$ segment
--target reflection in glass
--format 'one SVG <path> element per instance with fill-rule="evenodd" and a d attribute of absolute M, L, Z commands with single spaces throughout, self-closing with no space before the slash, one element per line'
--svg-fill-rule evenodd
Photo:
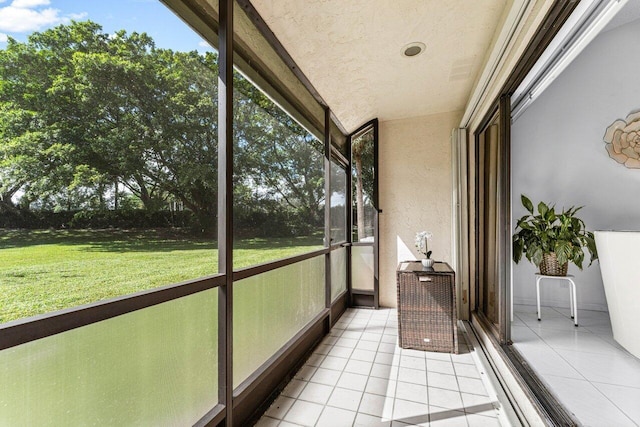
<path fill-rule="evenodd" d="M 479 212 L 480 216 L 479 239 L 479 261 L 481 265 L 479 280 L 478 308 L 490 322 L 497 324 L 499 320 L 498 316 L 499 280 L 498 254 L 499 246 L 499 197 L 498 193 L 500 176 L 500 155 L 499 117 L 497 114 L 492 123 L 480 134 L 479 143 Z"/>

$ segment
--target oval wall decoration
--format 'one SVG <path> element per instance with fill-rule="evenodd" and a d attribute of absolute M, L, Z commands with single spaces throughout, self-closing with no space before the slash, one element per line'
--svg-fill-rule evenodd
<path fill-rule="evenodd" d="M 640 169 L 640 110 L 630 112 L 624 120 L 619 119 L 612 123 L 607 129 L 603 138 L 606 145 L 606 149 L 611 158 L 629 168 Z"/>

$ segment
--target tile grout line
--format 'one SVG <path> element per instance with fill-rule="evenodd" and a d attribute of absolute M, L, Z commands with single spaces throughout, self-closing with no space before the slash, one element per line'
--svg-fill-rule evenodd
<path fill-rule="evenodd" d="M 567 360 L 557 351 L 557 349 L 550 345 L 544 338 L 539 335 L 528 325 L 525 326 L 530 330 L 543 342 L 559 357 L 580 375 L 584 380 L 588 382 L 587 378 L 579 371 Z M 545 384 L 549 390 L 553 389 L 547 384 Z M 540 379 L 543 379 L 545 374 L 539 373 L 542 378 Z M 570 378 L 572 377 L 568 377 L 566 378 Z"/>
<path fill-rule="evenodd" d="M 603 392 L 590 381 L 590 383 L 597 391 L 599 393 L 607 399 L 615 407 L 634 424 L 638 425 L 638 421 L 637 423 L 630 415 L 628 415 L 626 411 L 621 408 Z M 623 385 L 610 384 L 615 386 L 624 387 Z M 629 387 L 632 388 L 634 387 Z"/>
<path fill-rule="evenodd" d="M 540 373 L 543 380 L 545 376 L 554 377 L 578 381 L 584 381 L 591 385 L 594 389 L 615 407 L 623 415 L 633 423 L 637 424 L 628 414 L 598 388 L 594 384 L 600 383 L 620 387 L 626 387 L 636 389 L 635 387 L 626 386 L 621 384 L 607 383 L 592 381 L 588 379 L 585 375 L 573 366 L 573 364 L 557 351 L 558 349 L 550 344 L 542 337 L 533 330 L 530 326 L 525 324 L 528 328 L 546 344 L 556 354 L 579 374 L 584 379 L 578 379 L 571 377 L 566 377 L 561 375 L 545 374 Z M 582 350 L 566 349 L 559 349 L 582 353 L 605 355 L 604 353 L 596 353 Z M 588 330 L 587 332 L 609 346 L 612 345 L 599 337 L 594 333 Z M 553 390 L 553 387 L 547 385 L 549 390 Z M 570 316 L 566 316 L 565 317 L 570 318 Z M 556 310 L 553 306 L 552 309 Z"/>
<path fill-rule="evenodd" d="M 318 358 L 312 362 L 318 366 L 303 365 L 314 371 L 306 380 L 294 378 L 305 383 L 296 398 L 287 397 L 293 400 L 292 405 L 284 412 L 280 421 L 285 422 L 293 407 L 298 401 L 323 406 L 314 425 L 319 425 L 323 415 L 328 408 L 333 408 L 348 411 L 354 414 L 353 426 L 360 415 L 365 415 L 383 419 L 389 418 L 389 423 L 394 420 L 396 402 L 421 403 L 410 400 L 398 399 L 397 394 L 400 381 L 398 377 L 399 368 L 416 369 L 411 363 L 402 363 L 403 349 L 397 348 L 397 331 L 395 335 L 395 352 L 389 353 L 380 351 L 381 344 L 389 342 L 383 341 L 385 335 L 392 336 L 390 332 L 398 329 L 388 327 L 395 316 L 391 316 L 392 310 L 385 316 L 361 316 L 353 316 L 351 313 L 339 327 L 345 327 L 338 333 L 330 332 L 322 343 L 327 347 L 322 349 L 323 353 L 314 353 Z M 423 360 L 426 395 L 426 401 L 424 405 L 431 408 L 430 388 L 448 390 L 440 387 L 429 387 L 428 375 L 430 371 L 428 363 L 448 362 L 454 373 L 432 371 L 438 374 L 455 376 L 457 389 L 455 392 L 460 400 L 462 407 L 455 409 L 445 408 L 437 405 L 433 406 L 445 410 L 455 410 L 465 414 L 465 422 L 468 415 L 477 415 L 489 418 L 495 418 L 498 414 L 493 415 L 468 413 L 464 405 L 458 377 L 473 380 L 478 380 L 476 376 L 458 375 L 456 369 L 457 365 L 473 366 L 476 370 L 480 370 L 475 362 L 469 363 L 460 362 L 458 365 L 450 356 L 446 361 L 439 358 L 430 359 L 427 352 L 423 352 L 419 358 Z M 360 397 L 355 410 L 347 409 L 329 405 L 330 400 L 338 388 L 338 383 L 345 372 L 356 375 L 363 375 L 367 377 L 363 390 L 345 389 L 360 393 Z M 310 381 L 319 369 L 324 369 L 339 373 L 339 377 L 335 384 L 323 384 L 332 388 L 325 404 L 301 398 L 305 390 L 313 384 L 322 384 Z M 380 416 L 361 411 L 365 394 L 380 396 L 391 401 L 391 414 L 383 412 Z M 382 395 L 380 390 L 373 392 L 374 389 L 367 391 L 368 386 L 374 382 L 373 378 L 385 380 L 385 378 L 371 376 L 375 365 L 386 366 L 397 374 L 386 378 L 387 383 L 394 380 L 393 390 L 386 389 Z M 348 357 L 334 356 L 329 354 L 335 347 L 339 347 L 338 342 L 339 338 L 352 339 L 356 341 L 353 347 L 348 347 Z M 346 371 L 346 367 L 351 361 L 368 364 L 367 374 Z M 323 367 L 322 364 L 327 361 L 328 357 L 345 360 L 345 367 L 341 369 Z M 344 337 L 344 333 L 350 330 L 351 325 L 360 333 L 358 338 L 350 338 Z M 352 358 L 357 350 L 368 352 L 355 356 L 363 358 L 372 353 L 373 361 Z M 380 337 L 376 341 L 363 338 L 363 334 L 374 334 Z M 373 345 L 367 344 L 359 348 L 364 342 L 369 343 L 376 342 L 375 350 L 367 350 Z M 468 348 L 469 344 L 465 338 L 464 346 L 467 350 L 474 351 Z M 376 361 L 381 354 L 386 355 L 382 358 L 385 362 Z M 403 356 L 415 358 L 416 354 L 410 353 Z M 427 415 L 431 421 L 430 410 Z M 393 364 L 397 356 L 397 365 Z M 475 393 L 468 394 L 482 396 Z M 370 328 L 376 329 L 370 332 Z M 371 336 L 367 338 L 377 338 Z"/>
<path fill-rule="evenodd" d="M 480 379 L 483 384 L 501 425 L 511 425 L 509 419 L 513 417 L 517 417 L 511 403 L 505 393 L 501 389 L 500 383 L 493 372 L 493 368 L 490 367 L 488 362 L 481 349 L 479 353 L 477 350 L 481 346 L 473 333 L 468 331 L 463 321 L 459 326 L 469 346 L 473 348 L 471 354 L 475 365 L 480 375 Z M 498 395 L 498 391 L 505 401 L 501 401 Z"/>
<path fill-rule="evenodd" d="M 638 425 L 638 423 L 631 418 L 628 414 L 613 401 L 607 396 L 597 387 L 596 387 L 592 381 L 586 380 L 586 382 L 590 384 L 594 389 L 608 401 L 623 415 L 628 419 L 634 424 Z M 554 375 L 549 375 L 560 378 L 565 378 L 560 376 Z M 617 384 L 607 384 L 609 385 L 620 386 L 625 387 Z M 566 378 L 569 379 L 576 380 L 575 378 Z M 601 384 L 606 384 L 605 382 Z M 549 387 L 551 390 L 553 388 Z M 632 388 L 634 387 L 629 387 Z"/>

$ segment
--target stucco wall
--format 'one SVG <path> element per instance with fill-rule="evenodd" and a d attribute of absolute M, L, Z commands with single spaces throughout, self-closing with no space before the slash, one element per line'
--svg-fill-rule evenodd
<path fill-rule="evenodd" d="M 513 219 L 526 214 L 519 201 L 520 193 L 528 195 L 535 204 L 542 199 L 558 206 L 585 205 L 580 215 L 585 221 L 588 229 L 627 229 L 640 230 L 640 169 L 628 169 L 608 157 L 603 139 L 606 128 L 618 118 L 624 119 L 630 111 L 640 109 L 640 80 L 637 73 L 640 68 L 640 20 L 599 35 L 512 126 L 512 161 Z M 606 303 L 598 261 L 581 272 L 570 263 L 569 272 L 577 277 L 579 307 L 606 310 Z M 534 267 L 525 260 L 513 268 L 515 303 L 535 303 Z M 549 285 L 544 287 L 542 296 L 543 304 L 568 307 L 568 289 Z"/>
<path fill-rule="evenodd" d="M 450 135 L 461 119 L 462 112 L 452 112 L 407 119 L 381 122 L 379 126 L 380 135 L 379 152 L 379 174 L 380 208 L 384 211 L 380 216 L 380 302 L 382 306 L 396 307 L 396 269 L 398 262 L 409 259 L 417 259 L 418 254 L 414 245 L 415 232 L 426 230 L 434 233 L 430 245 L 435 259 L 451 263 L 452 207 L 452 176 Z"/>

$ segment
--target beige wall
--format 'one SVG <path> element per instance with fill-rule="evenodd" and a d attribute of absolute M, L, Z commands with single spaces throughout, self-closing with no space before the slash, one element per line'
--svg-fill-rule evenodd
<path fill-rule="evenodd" d="M 380 216 L 380 300 L 381 306 L 396 307 L 396 282 L 395 273 L 398 262 L 409 259 L 417 259 L 418 254 L 414 245 L 414 237 L 417 231 L 427 230 L 434 234 L 429 246 L 433 251 L 432 257 L 439 261 L 451 262 L 452 248 L 452 198 L 453 192 L 450 132 L 459 124 L 462 115 L 460 111 L 399 120 L 381 122 L 379 126 L 379 194 L 380 208 L 383 212 Z"/>

